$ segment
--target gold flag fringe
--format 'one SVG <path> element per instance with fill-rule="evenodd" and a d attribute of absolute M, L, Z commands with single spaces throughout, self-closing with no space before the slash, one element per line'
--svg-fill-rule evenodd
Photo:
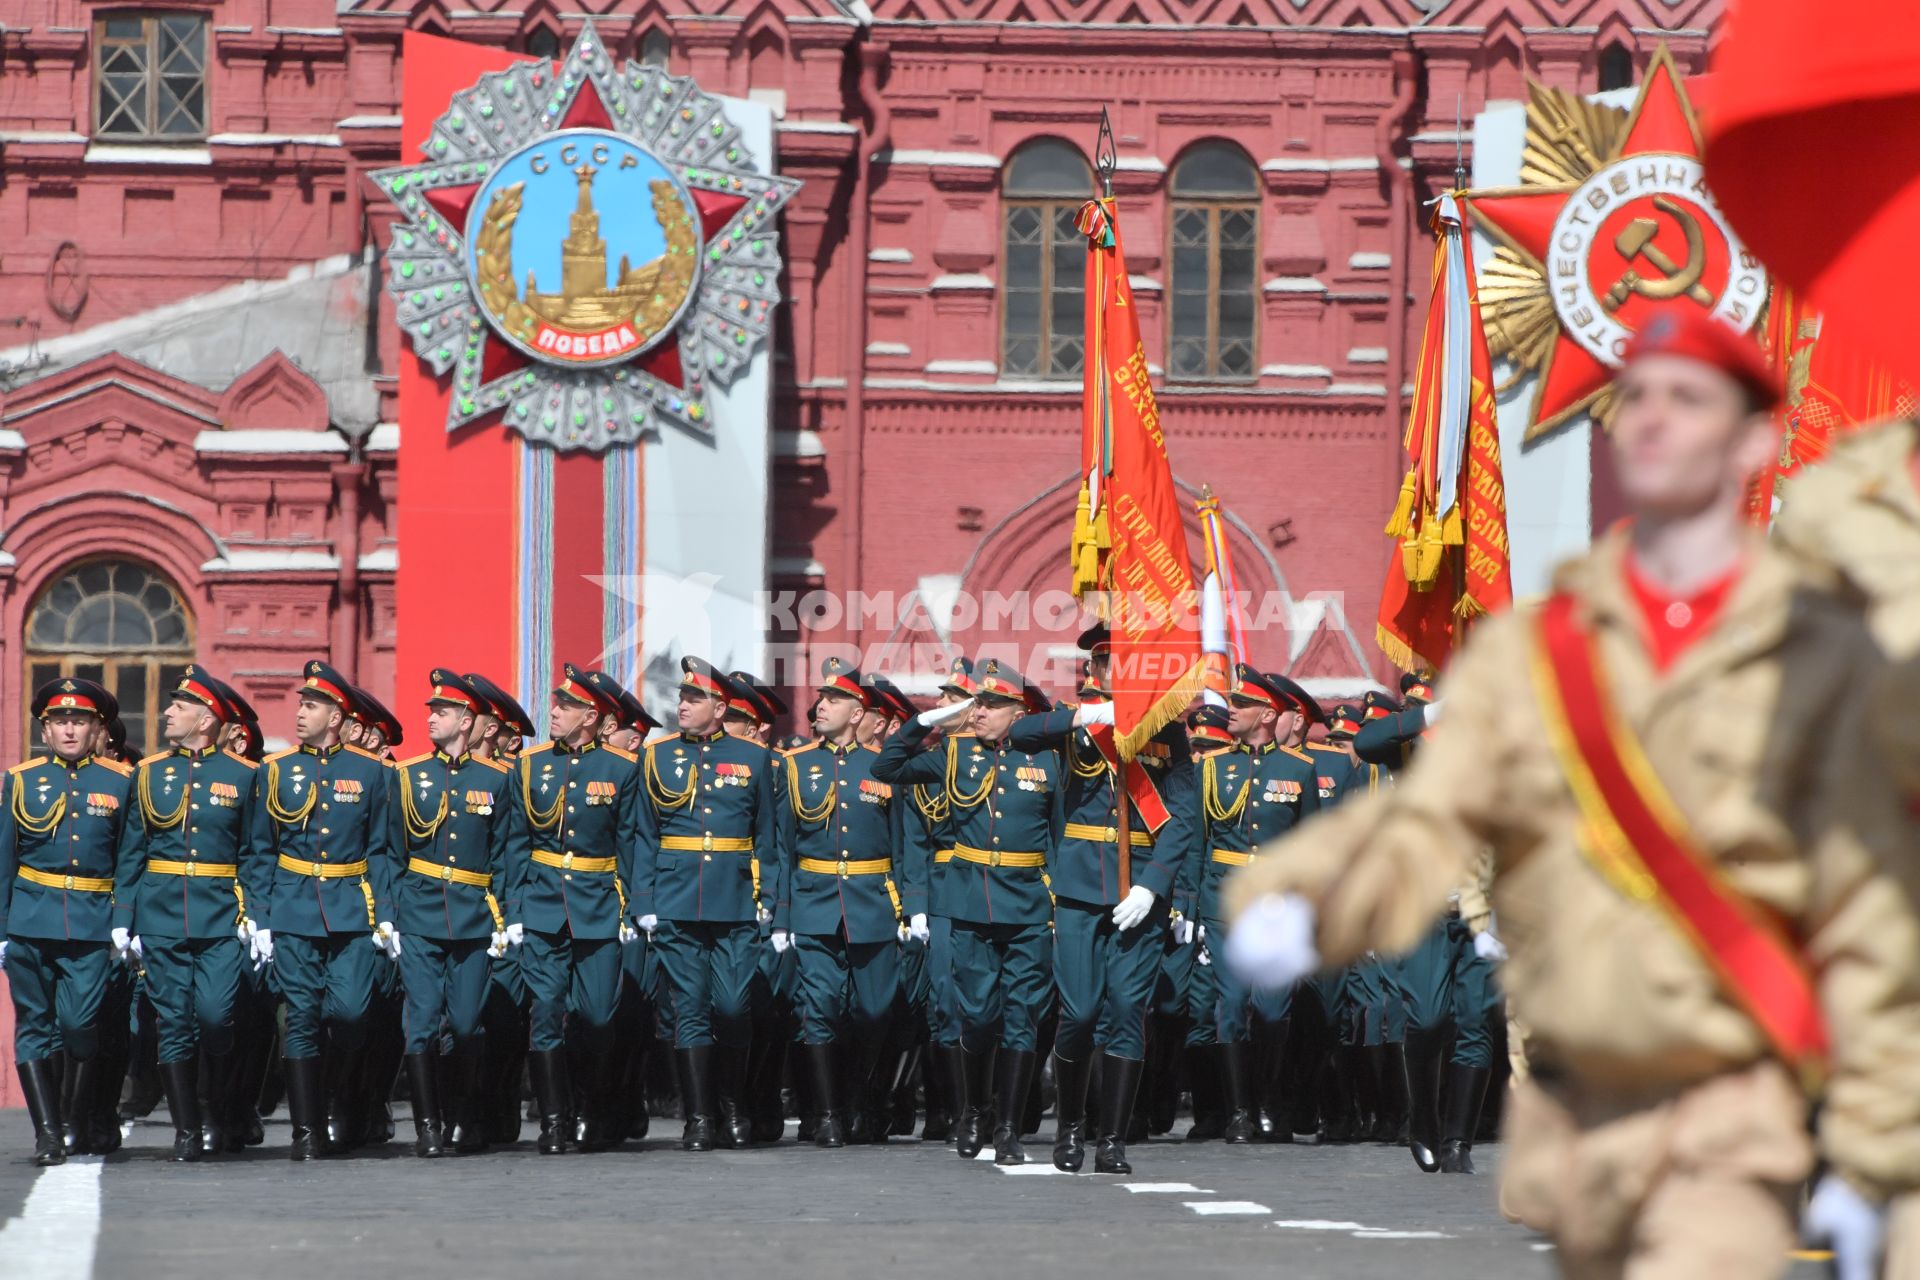
<path fill-rule="evenodd" d="M 1158 732 L 1183 714 L 1192 700 L 1201 693 L 1205 682 L 1205 657 L 1198 661 L 1160 697 L 1136 726 L 1124 735 L 1115 732 L 1116 751 L 1123 762 L 1130 761 Z"/>

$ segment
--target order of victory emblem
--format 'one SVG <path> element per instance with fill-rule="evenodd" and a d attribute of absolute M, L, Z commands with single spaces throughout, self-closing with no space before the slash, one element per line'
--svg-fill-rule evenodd
<path fill-rule="evenodd" d="M 455 96 L 423 147 L 426 163 L 376 172 L 373 179 L 405 215 L 387 252 L 388 288 L 415 353 L 438 375 L 452 375 L 447 430 L 496 416 L 522 435 L 560 449 L 598 449 L 637 441 L 666 421 L 704 432 L 711 427 L 710 390 L 731 384 L 766 343 L 779 297 L 778 212 L 800 187 L 794 180 L 760 174 L 720 100 L 656 67 L 614 63 L 589 23 L 560 65 L 536 59 L 487 75 Z"/>
<path fill-rule="evenodd" d="M 1587 410 L 1604 419 L 1607 388 L 1632 337 L 1652 308 L 1673 303 L 1700 307 L 1742 333 L 1757 324 L 1769 297 L 1765 267 L 1740 243 L 1706 185 L 1698 129 L 1682 81 L 1663 45 L 1652 59 L 1632 110 L 1624 112 L 1541 86 L 1532 85 L 1521 188 L 1468 193 L 1475 220 L 1499 245 L 1480 277 L 1480 298 L 1493 355 L 1538 378 L 1528 440 Z"/>

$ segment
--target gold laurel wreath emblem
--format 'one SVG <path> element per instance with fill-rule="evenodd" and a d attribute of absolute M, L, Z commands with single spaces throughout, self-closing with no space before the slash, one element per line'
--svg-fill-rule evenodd
<path fill-rule="evenodd" d="M 635 302 L 630 321 L 643 346 L 672 320 L 691 291 L 697 269 L 700 232 L 673 184 L 658 178 L 650 183 L 654 216 L 665 234 L 666 252 L 637 270 L 635 276 L 652 276 L 653 289 L 649 296 Z M 506 332 L 531 346 L 541 318 L 525 301 L 515 281 L 511 253 L 512 232 L 522 209 L 525 182 L 518 182 L 501 189 L 491 198 L 476 239 L 477 281 L 482 304 Z"/>

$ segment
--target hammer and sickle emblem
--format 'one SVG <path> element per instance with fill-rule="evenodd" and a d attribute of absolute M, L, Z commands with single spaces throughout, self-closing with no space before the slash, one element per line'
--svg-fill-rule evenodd
<path fill-rule="evenodd" d="M 1617 311 L 1634 293 L 1653 300 L 1666 300 L 1684 295 L 1704 307 L 1712 308 L 1713 295 L 1699 282 L 1706 264 L 1705 237 L 1699 220 L 1684 207 L 1663 195 L 1655 195 L 1652 202 L 1656 210 L 1672 217 L 1680 225 L 1687 242 L 1687 262 L 1678 264 L 1651 242 L 1660 225 L 1655 218 L 1635 218 L 1616 236 L 1615 247 L 1628 263 L 1642 257 L 1661 275 L 1652 279 L 1629 267 L 1610 288 L 1603 303 L 1609 311 Z"/>

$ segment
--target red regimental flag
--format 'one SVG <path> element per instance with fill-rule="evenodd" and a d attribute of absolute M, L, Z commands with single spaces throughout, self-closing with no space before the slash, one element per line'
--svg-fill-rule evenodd
<path fill-rule="evenodd" d="M 1151 737 L 1183 711 L 1202 686 L 1204 672 L 1198 628 L 1199 597 L 1185 535 L 1182 509 L 1173 481 L 1111 199 L 1088 201 L 1077 223 L 1089 240 L 1085 293 L 1088 318 L 1083 449 L 1089 480 L 1086 492 L 1088 528 L 1075 521 L 1075 595 L 1099 590 L 1112 635 L 1111 680 L 1116 719 L 1114 745 L 1121 761 L 1131 760 Z M 1103 519 L 1110 546 L 1099 547 L 1097 523 Z"/>
<path fill-rule="evenodd" d="M 1464 200 L 1443 197 L 1432 219 L 1437 237 L 1430 308 L 1424 330 L 1405 442 L 1412 463 L 1386 532 L 1400 540 L 1384 584 L 1377 631 L 1378 643 L 1395 664 L 1413 672 L 1440 668 L 1469 620 L 1511 604 L 1511 586 L 1503 480 L 1491 361 L 1478 307 L 1476 278 L 1463 227 Z"/>

